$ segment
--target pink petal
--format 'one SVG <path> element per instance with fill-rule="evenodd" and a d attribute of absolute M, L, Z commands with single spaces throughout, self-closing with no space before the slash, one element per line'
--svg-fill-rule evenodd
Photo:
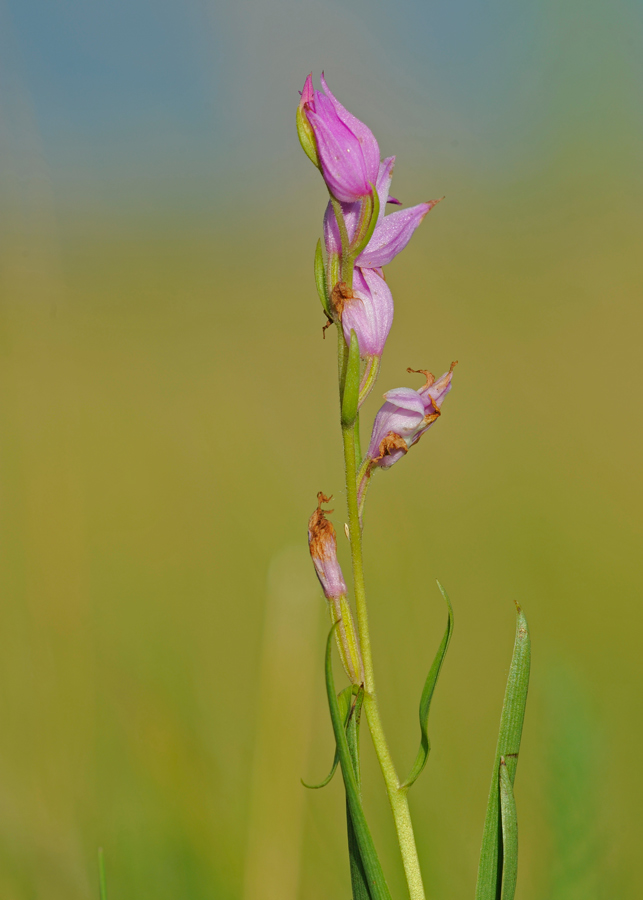
<path fill-rule="evenodd" d="M 340 201 L 349 202 L 355 201 L 371 192 L 364 162 L 362 148 L 357 138 L 339 118 L 330 101 L 319 92 L 315 92 L 315 112 L 308 106 L 307 117 L 315 133 L 319 158 L 324 178 L 333 195 Z"/>
<path fill-rule="evenodd" d="M 394 257 L 406 247 L 416 229 L 430 210 L 439 201 L 431 201 L 410 208 L 392 213 L 379 220 L 369 244 L 357 259 L 357 265 L 370 268 L 384 266 L 391 262 Z"/>
<path fill-rule="evenodd" d="M 410 388 L 402 387 L 401 388 L 393 389 L 384 394 L 386 401 L 399 407 L 417 413 L 422 419 L 426 412 L 424 403 L 418 392 Z"/>
<path fill-rule="evenodd" d="M 379 146 L 373 134 L 368 127 L 339 103 L 330 90 L 322 72 L 321 79 L 322 88 L 332 103 L 339 117 L 357 138 L 362 146 L 368 179 L 370 183 L 375 184 L 378 172 L 380 159 Z"/>
<path fill-rule="evenodd" d="M 392 295 L 384 279 L 371 270 L 361 270 L 356 267 L 353 278 L 353 292 L 356 299 L 346 302 L 342 316 L 342 324 L 346 341 L 350 343 L 351 330 L 355 330 L 359 343 L 361 357 L 381 356 L 392 324 L 394 308 Z"/>

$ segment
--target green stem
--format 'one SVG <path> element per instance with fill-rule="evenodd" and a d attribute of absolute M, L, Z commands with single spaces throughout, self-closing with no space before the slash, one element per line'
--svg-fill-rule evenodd
<path fill-rule="evenodd" d="M 362 461 L 357 474 L 358 504 L 358 513 L 363 528 L 363 510 L 372 472 L 371 461 L 367 456 Z"/>
<path fill-rule="evenodd" d="M 363 565 L 361 531 L 357 493 L 358 439 L 355 422 L 352 426 L 342 427 L 345 463 L 349 529 L 358 632 L 364 670 L 364 708 L 370 732 L 384 779 L 394 820 L 409 892 L 410 900 L 425 900 L 425 896 L 407 797 L 407 789 L 401 786 L 385 737 L 377 703 L 367 610 Z M 348 286 L 352 287 L 354 260 L 350 253 L 346 226 L 340 204 L 331 195 L 331 203 L 337 219 L 342 245 L 340 276 Z M 338 356 L 340 405 L 341 409 L 346 371 L 347 350 L 342 327 L 338 322 Z"/>
<path fill-rule="evenodd" d="M 362 461 L 362 455 L 360 433 L 360 422 L 359 411 L 358 411 L 355 422 L 355 453 L 356 465 L 359 469 Z"/>
<path fill-rule="evenodd" d="M 372 390 L 378 377 L 381 363 L 381 357 L 376 357 L 370 356 L 367 360 L 360 387 L 358 402 L 358 408 L 360 408 Z"/>
<path fill-rule="evenodd" d="M 347 363 L 348 353 L 342 327 L 338 322 L 337 330 L 338 336 L 338 372 L 339 394 L 339 398 L 340 410 L 342 406 Z"/>
<path fill-rule="evenodd" d="M 409 892 L 411 900 L 425 900 L 425 896 L 408 803 L 406 788 L 401 787 L 386 740 L 380 716 L 376 693 L 368 620 L 363 564 L 362 546 L 357 497 L 357 469 L 355 459 L 355 431 L 354 426 L 342 428 L 345 460 L 349 528 L 358 631 L 364 669 L 364 707 L 370 732 L 383 775 L 394 820 Z"/>

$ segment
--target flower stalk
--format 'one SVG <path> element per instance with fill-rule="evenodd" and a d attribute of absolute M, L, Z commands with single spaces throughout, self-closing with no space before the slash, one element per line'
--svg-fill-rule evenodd
<path fill-rule="evenodd" d="M 314 89 L 311 75 L 306 80 L 297 111 L 297 131 L 304 151 L 320 172 L 330 195 L 323 221 L 323 239 L 318 242 L 315 257 L 315 281 L 326 319 L 323 334 L 332 323 L 337 324 L 339 403 L 344 462 L 355 620 L 338 558 L 335 531 L 321 506 L 330 499 L 318 493 L 318 506 L 309 521 L 309 547 L 314 566 L 328 604 L 333 625 L 327 641 L 325 672 L 329 709 L 336 742 L 335 762 L 329 776 L 317 787 L 326 785 L 340 764 L 346 792 L 348 840 L 353 900 L 392 900 L 365 817 L 360 794 L 359 734 L 360 710 L 364 713 L 384 780 L 398 840 L 410 900 L 426 900 L 407 793 L 425 767 L 430 749 L 428 730 L 429 708 L 453 629 L 453 609 L 444 588 L 437 582 L 448 609 L 447 627 L 426 680 L 419 704 L 420 746 L 412 770 L 404 781 L 400 781 L 388 746 L 378 704 L 367 604 L 362 543 L 362 523 L 367 491 L 376 470 L 387 470 L 403 459 L 442 415 L 442 406 L 451 389 L 455 363 L 437 380 L 428 369 L 406 371 L 425 376 L 425 384 L 416 390 L 406 386 L 387 391 L 373 423 L 370 440 L 363 455 L 360 443 L 360 410 L 379 377 L 383 351 L 393 323 L 394 303 L 383 269 L 405 248 L 416 229 L 439 200 L 433 200 L 386 215 L 387 204 L 402 205 L 389 193 L 395 156 L 380 160 L 379 147 L 371 131 L 336 100 L 322 76 L 322 92 Z M 513 787 L 529 674 L 529 643 L 527 625 L 519 608 L 515 649 L 505 700 L 485 824 L 476 896 L 477 900 L 513 900 L 517 869 L 517 828 Z M 336 695 L 331 654 L 333 633 L 350 685 Z"/>
<path fill-rule="evenodd" d="M 344 581 L 337 562 L 334 531 L 321 510 L 324 494 L 308 525 L 312 559 L 327 599 L 341 657 L 349 680 L 363 692 L 363 709 L 385 783 L 403 863 L 410 900 L 424 900 L 425 896 L 407 796 L 409 784 L 401 784 L 387 743 L 378 704 L 369 626 L 362 546 L 362 514 L 367 486 L 375 468 L 391 466 L 393 447 L 400 448 L 398 459 L 440 415 L 439 407 L 450 387 L 451 374 L 430 395 L 404 388 L 392 393 L 399 401 L 400 411 L 387 400 L 377 419 L 365 457 L 361 452 L 359 410 L 377 382 L 384 348 L 393 322 L 393 298 L 382 270 L 405 246 L 436 200 L 385 215 L 387 203 L 401 205 L 389 193 L 395 157 L 380 160 L 378 144 L 370 130 L 334 99 L 322 75 L 323 93 L 314 89 L 311 76 L 307 77 L 297 112 L 297 129 L 303 149 L 320 171 L 330 194 L 324 220 L 324 238 L 315 255 L 315 279 L 326 317 L 337 325 L 339 401 L 348 513 L 347 533 L 350 547 L 356 622 L 355 630 Z M 382 454 L 373 448 L 376 431 L 387 425 Z M 352 872 L 359 863 L 354 856 L 349 813 L 349 848 Z M 426 390 L 435 383 L 431 375 Z M 320 552 L 321 535 L 326 543 Z"/>
<path fill-rule="evenodd" d="M 407 796 L 407 789 L 401 786 L 386 739 L 377 701 L 374 670 L 371 646 L 364 574 L 361 528 L 357 497 L 357 470 L 355 462 L 355 425 L 342 428 L 344 452 L 348 514 L 348 522 L 358 634 L 364 668 L 364 697 L 363 706 L 374 747 L 383 776 L 394 821 L 408 888 L 410 900 L 426 900 Z"/>
<path fill-rule="evenodd" d="M 342 424 L 342 430 L 348 515 L 348 524 L 358 636 L 363 666 L 364 690 L 363 706 L 370 734 L 384 780 L 394 822 L 408 888 L 410 900 L 426 900 L 408 801 L 406 788 L 402 787 L 387 742 L 379 710 L 375 685 L 375 677 L 371 645 L 363 561 L 361 516 L 358 506 L 358 466 L 362 454 L 358 452 L 359 428 L 357 420 L 351 424 Z M 338 323 L 339 339 L 338 368 L 340 372 L 340 398 L 344 397 L 347 353 L 341 325 Z M 354 259 L 350 257 L 342 260 L 339 277 L 347 284 L 351 283 Z M 370 367 L 366 382 L 372 390 L 380 364 Z M 342 226 L 343 216 L 340 208 L 336 212 L 340 233 L 347 230 Z"/>

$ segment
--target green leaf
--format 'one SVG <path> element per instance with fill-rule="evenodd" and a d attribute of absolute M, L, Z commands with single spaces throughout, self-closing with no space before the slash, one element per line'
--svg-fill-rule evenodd
<path fill-rule="evenodd" d="M 355 833 L 349 806 L 347 801 L 347 822 L 349 857 L 353 900 L 371 900 L 367 879 Z M 360 791 L 359 729 L 364 690 L 360 685 L 355 696 L 353 708 L 347 723 L 347 741 L 358 789 Z"/>
<path fill-rule="evenodd" d="M 317 784 L 309 784 L 302 779 L 300 779 L 302 785 L 306 788 L 312 790 L 317 790 L 323 788 L 329 784 L 335 774 L 339 761 L 339 757 L 336 749 L 334 758 L 330 772 L 323 781 Z"/>
<path fill-rule="evenodd" d="M 320 167 L 315 139 L 313 130 L 299 105 L 296 112 L 296 124 L 298 137 L 303 150 L 316 167 Z"/>
<path fill-rule="evenodd" d="M 332 641 L 335 624 L 329 634 L 326 648 L 325 671 L 327 692 L 330 714 L 339 756 L 346 793 L 348 807 L 356 842 L 371 900 L 392 900 L 366 820 L 361 802 L 358 784 L 349 748 L 348 741 L 335 691 L 332 669 Z"/>
<path fill-rule="evenodd" d="M 512 783 L 507 767 L 505 758 L 501 756 L 499 772 L 500 803 L 503 851 L 503 866 L 501 900 L 514 900 L 517 877 L 518 847 L 518 835 L 516 807 Z"/>
<path fill-rule="evenodd" d="M 360 355 L 358 339 L 356 333 L 352 330 L 342 399 L 341 416 L 341 422 L 344 427 L 350 427 L 354 424 L 357 417 L 360 379 Z"/>
<path fill-rule="evenodd" d="M 365 871 L 356 836 L 349 807 L 347 801 L 347 823 L 349 854 L 349 858 L 351 881 L 353 900 L 371 900 L 371 894 L 368 888 L 368 879 Z"/>
<path fill-rule="evenodd" d="M 344 722 L 344 727 L 347 728 L 353 710 L 352 697 L 356 686 L 350 685 L 338 694 L 338 702 L 340 709 L 340 714 Z M 336 747 L 333 763 L 330 771 L 328 775 L 321 783 L 313 785 L 307 783 L 302 779 L 300 779 L 302 785 L 308 789 L 315 790 L 320 789 L 328 785 L 332 779 L 338 766 L 339 760 L 338 752 Z"/>
<path fill-rule="evenodd" d="M 359 727 L 364 694 L 364 689 L 362 685 L 350 685 L 338 695 L 338 702 L 340 706 L 340 712 L 342 712 L 342 701 L 349 704 L 345 716 L 347 742 L 355 774 L 358 791 L 361 787 L 360 780 L 359 745 Z"/>
<path fill-rule="evenodd" d="M 326 314 L 332 318 L 331 311 L 329 304 L 325 270 L 322 249 L 322 243 L 320 238 L 316 247 L 314 263 L 314 274 L 317 291 L 323 308 Z"/>
<path fill-rule="evenodd" d="M 445 633 L 427 677 L 421 697 L 419 711 L 419 715 L 421 734 L 421 742 L 417 757 L 410 774 L 402 785 L 403 790 L 411 787 L 421 773 L 426 764 L 430 750 L 430 743 L 428 735 L 428 721 L 431 701 L 438 678 L 450 641 L 453 630 L 453 610 L 448 595 L 439 581 L 437 583 L 440 591 L 447 604 L 448 612 L 448 618 Z"/>
<path fill-rule="evenodd" d="M 99 880 L 99 896 L 100 900 L 107 900 L 106 877 L 104 855 L 103 849 L 99 847 L 98 854 Z"/>
<path fill-rule="evenodd" d="M 503 757 L 506 776 L 513 787 L 516 771 L 526 704 L 529 680 L 531 649 L 527 621 L 518 604 L 515 642 L 505 695 L 484 827 L 475 899 L 482 900 L 504 900 L 502 895 L 503 867 L 510 871 L 516 865 L 515 852 L 517 845 L 504 847 L 503 843 L 500 796 L 500 762 Z"/>
<path fill-rule="evenodd" d="M 371 184 L 372 194 L 364 198 L 365 208 L 365 212 L 370 214 L 366 230 L 362 235 L 358 234 L 357 238 L 358 242 L 355 246 L 351 248 L 351 254 L 354 259 L 366 248 L 371 238 L 378 221 L 380 206 L 379 196 L 375 186 Z"/>

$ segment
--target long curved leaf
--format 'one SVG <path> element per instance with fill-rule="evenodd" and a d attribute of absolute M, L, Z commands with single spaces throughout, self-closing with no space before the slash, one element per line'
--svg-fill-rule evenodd
<path fill-rule="evenodd" d="M 332 639 L 336 623 L 331 629 L 327 640 L 325 666 L 327 694 L 331 719 L 338 750 L 350 816 L 368 887 L 372 900 L 392 900 L 373 842 L 364 813 L 351 757 L 344 725 L 335 691 L 332 669 Z"/>
<path fill-rule="evenodd" d="M 354 693 L 355 685 L 350 685 L 342 690 L 338 696 L 338 702 L 340 709 L 340 713 L 343 719 L 345 728 L 347 728 L 353 711 L 352 697 Z M 328 785 L 332 779 L 336 771 L 339 761 L 339 755 L 336 747 L 331 769 L 326 778 L 320 783 L 313 785 L 306 783 L 302 778 L 300 780 L 303 786 L 311 790 L 318 790 Z"/>
<path fill-rule="evenodd" d="M 518 844 L 512 845 L 511 839 L 505 849 L 503 842 L 500 796 L 500 760 L 504 757 L 505 780 L 513 787 L 523 726 L 529 679 L 531 651 L 527 620 L 517 603 L 516 635 L 501 717 L 500 727 L 484 826 L 475 900 L 504 900 L 502 894 L 503 868 L 510 870 L 516 863 L 515 854 Z"/>
<path fill-rule="evenodd" d="M 428 735 L 428 721 L 430 706 L 437 681 L 450 641 L 453 630 L 453 610 L 448 595 L 438 580 L 438 586 L 441 593 L 446 602 L 448 610 L 448 619 L 444 635 L 428 674 L 420 700 L 419 715 L 421 734 L 420 747 L 415 762 L 409 775 L 402 785 L 403 790 L 410 788 L 419 776 L 426 764 L 430 750 L 430 743 Z"/>

